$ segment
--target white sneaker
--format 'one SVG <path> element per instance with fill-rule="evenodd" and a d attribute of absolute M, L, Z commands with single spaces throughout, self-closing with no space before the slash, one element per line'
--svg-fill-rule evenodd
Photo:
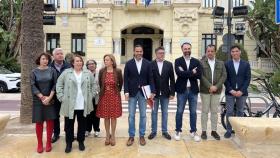
<path fill-rule="evenodd" d="M 86 131 L 85 133 L 85 137 L 88 137 L 90 134 L 90 132 Z"/>
<path fill-rule="evenodd" d="M 177 142 L 178 141 L 181 139 L 181 132 L 176 132 L 174 138 Z"/>
<path fill-rule="evenodd" d="M 94 134 L 94 137 L 99 137 L 100 132 L 96 131 Z"/>
<path fill-rule="evenodd" d="M 201 139 L 199 135 L 195 132 L 191 132 L 193 133 L 190 133 L 190 135 L 193 139 L 195 142 L 199 142 Z"/>

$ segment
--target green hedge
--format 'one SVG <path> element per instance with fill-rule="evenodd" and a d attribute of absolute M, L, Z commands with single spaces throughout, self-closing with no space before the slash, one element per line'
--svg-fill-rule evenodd
<path fill-rule="evenodd" d="M 227 55 L 228 57 L 227 53 L 222 52 L 222 46 L 220 46 L 216 54 L 216 58 L 222 61 L 227 61 Z M 238 45 L 241 49 L 241 59 L 248 61 L 248 56 L 247 52 L 244 48 L 243 45 L 237 44 L 234 45 Z"/>

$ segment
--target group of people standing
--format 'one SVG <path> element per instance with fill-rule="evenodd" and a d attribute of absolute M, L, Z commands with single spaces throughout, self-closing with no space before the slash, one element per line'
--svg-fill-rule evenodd
<path fill-rule="evenodd" d="M 66 144 L 65 153 L 71 152 L 74 139 L 74 124 L 76 116 L 78 125 L 77 140 L 79 144 L 79 150 L 85 150 L 84 140 L 86 136 L 90 135 L 93 128 L 94 136 L 98 138 L 100 130 L 99 126 L 100 118 L 104 118 L 104 123 L 106 135 L 104 144 L 114 146 L 116 143 L 116 132 L 117 118 L 122 117 L 121 89 L 124 84 L 124 90 L 125 100 L 128 101 L 128 110 L 129 114 L 128 119 L 128 131 L 129 137 L 127 142 L 127 146 L 133 145 L 136 130 L 135 127 L 135 117 L 137 105 L 139 109 L 139 142 L 143 147 L 146 143 L 145 137 L 146 129 L 146 116 L 147 100 L 142 91 L 142 87 L 149 85 L 151 92 L 150 96 L 147 97 L 154 100 L 151 116 L 151 132 L 147 138 L 151 140 L 157 136 L 157 130 L 158 110 L 160 105 L 162 116 L 162 136 L 171 141 L 171 137 L 168 131 L 168 109 L 169 101 L 175 98 L 175 91 L 177 94 L 177 104 L 175 136 L 175 140 L 180 140 L 182 131 L 183 115 L 186 103 L 188 102 L 190 114 L 190 136 L 196 141 L 200 141 L 200 139 L 207 139 L 207 131 L 208 113 L 211 112 L 211 134 L 215 139 L 220 140 L 220 135 L 217 133 L 218 109 L 220 97 L 224 84 L 227 104 L 227 118 L 233 115 L 234 104 L 236 104 L 237 112 L 237 116 L 242 116 L 243 108 L 248 94 L 247 90 L 249 85 L 251 76 L 250 71 L 250 66 L 247 62 L 240 59 L 241 49 L 237 46 L 232 46 L 231 51 L 232 60 L 225 63 L 216 59 L 215 56 L 216 49 L 214 45 L 207 46 L 206 53 L 206 57 L 201 61 L 191 56 L 191 52 L 192 44 L 186 42 L 181 45 L 183 56 L 175 60 L 175 72 L 177 76 L 176 83 L 174 73 L 173 64 L 165 59 L 165 49 L 159 46 L 155 51 L 156 59 L 151 62 L 143 58 L 143 47 L 140 45 L 135 45 L 134 50 L 134 58 L 128 61 L 125 65 L 123 76 L 121 69 L 117 68 L 115 57 L 111 54 L 106 54 L 103 59 L 104 67 L 100 69 L 98 74 L 96 69 L 97 63 L 93 60 L 88 60 L 86 63 L 87 70 L 83 68 L 84 64 L 83 58 L 78 55 L 74 55 L 70 63 L 65 62 L 63 52 L 61 48 L 56 48 L 53 52 L 53 62 L 49 54 L 45 53 L 40 54 L 36 61 L 38 67 L 33 70 L 31 74 L 31 84 L 33 96 L 33 115 L 32 120 L 36 125 L 36 132 L 38 143 L 37 152 L 41 153 L 44 151 L 42 139 L 43 131 L 43 123 L 46 122 L 47 126 L 47 139 L 45 151 L 50 152 L 52 148 L 51 144 L 57 141 L 60 136 L 60 128 L 59 115 L 64 116 L 65 125 L 64 129 L 66 136 Z M 197 103 L 199 91 L 201 96 L 202 106 L 201 122 L 202 132 L 201 136 L 198 135 L 196 126 L 197 118 Z M 230 138 L 232 129 L 228 121 L 227 131 L 223 137 Z"/>

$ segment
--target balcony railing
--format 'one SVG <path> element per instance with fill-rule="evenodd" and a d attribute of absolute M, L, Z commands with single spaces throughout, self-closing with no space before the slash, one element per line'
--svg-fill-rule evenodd
<path fill-rule="evenodd" d="M 276 66 L 271 59 L 260 58 L 257 60 L 250 60 L 249 62 L 252 69 L 257 69 L 261 70 L 265 72 L 272 72 L 277 68 Z"/>
<path fill-rule="evenodd" d="M 137 0 L 114 0 L 114 5 L 118 6 L 133 5 L 145 6 L 146 3 L 145 0 L 138 0 L 137 4 L 136 1 Z M 149 4 L 150 5 L 160 4 L 164 6 L 170 6 L 171 4 L 171 0 L 151 0 Z"/>

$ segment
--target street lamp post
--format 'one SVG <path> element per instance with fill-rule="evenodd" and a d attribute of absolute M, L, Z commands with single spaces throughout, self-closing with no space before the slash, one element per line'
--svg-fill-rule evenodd
<path fill-rule="evenodd" d="M 232 31 L 231 33 L 232 23 L 232 16 L 231 12 L 232 4 L 232 0 L 228 0 L 228 10 L 227 23 L 228 29 L 227 44 L 227 51 L 228 55 L 226 56 L 228 56 L 228 60 L 231 59 L 230 51 L 231 43 L 231 39 Z"/>
<path fill-rule="evenodd" d="M 223 52 L 227 54 L 227 59 L 231 59 L 230 50 L 230 49 L 232 45 L 235 41 L 235 36 L 233 36 L 232 31 L 232 19 L 235 18 L 242 18 L 242 16 L 244 21 L 244 18 L 248 13 L 248 6 L 237 6 L 233 7 L 233 2 L 232 0 L 228 0 L 228 13 L 226 18 L 224 18 L 224 8 L 220 6 L 216 6 L 214 7 L 212 15 L 213 15 L 214 29 L 214 34 L 219 35 L 223 35 L 223 28 L 224 30 L 223 24 L 224 24 L 223 20 L 221 21 L 222 18 L 227 20 L 228 33 L 223 36 L 223 40 L 222 51 Z M 238 35 L 244 35 L 245 33 L 246 25 L 245 27 L 245 22 L 243 21 L 235 21 L 235 30 L 236 30 L 235 34 Z"/>

